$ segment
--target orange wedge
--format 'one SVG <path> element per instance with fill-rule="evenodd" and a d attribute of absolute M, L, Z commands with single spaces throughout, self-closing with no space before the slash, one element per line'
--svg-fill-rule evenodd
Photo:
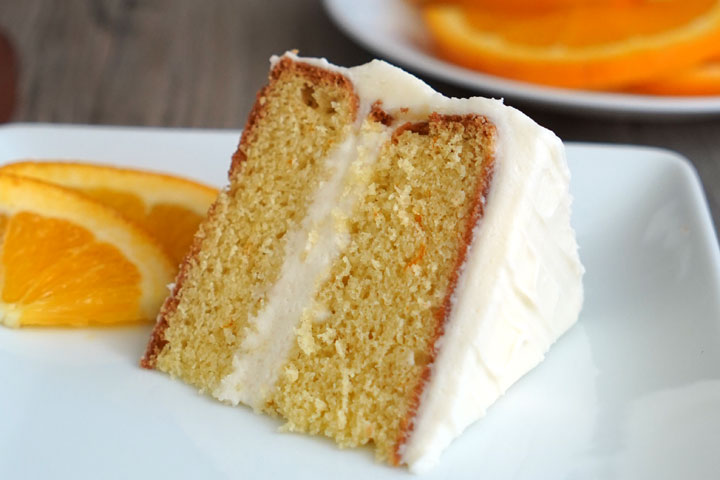
<path fill-rule="evenodd" d="M 166 250 L 175 265 L 179 265 L 188 251 L 197 228 L 217 194 L 216 189 L 188 180 L 168 175 L 90 164 L 62 162 L 43 162 L 25 161 L 4 166 L 0 171 L 39 179 L 76 190 L 114 208 L 142 227 L 157 239 Z"/>
<path fill-rule="evenodd" d="M 167 292 L 166 285 L 173 279 L 173 266 L 163 249 L 147 233 L 111 209 L 71 190 L 37 180 L 0 173 L 0 323 L 13 327 L 28 325 L 47 326 L 71 326 L 100 325 L 151 320 L 155 317 Z"/>
<path fill-rule="evenodd" d="M 702 64 L 677 73 L 670 76 L 658 79 L 639 85 L 632 87 L 630 91 L 638 93 L 657 95 L 692 96 L 709 95 L 720 95 L 720 59 L 713 59 Z"/>
<path fill-rule="evenodd" d="M 423 16 L 440 55 L 455 63 L 493 74 L 525 81 L 556 86 L 596 89 L 609 89 L 643 82 L 689 68 L 720 53 L 720 0 L 666 0 L 634 2 L 628 4 L 586 5 L 541 12 L 507 12 L 476 8 L 463 8 L 455 5 L 433 4 L 423 7 Z"/>

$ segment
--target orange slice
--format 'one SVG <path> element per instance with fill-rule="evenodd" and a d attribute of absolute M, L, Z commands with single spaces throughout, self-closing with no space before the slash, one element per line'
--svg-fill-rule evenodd
<path fill-rule="evenodd" d="M 629 5 L 641 3 L 644 0 L 411 0 L 417 4 L 452 4 L 467 7 L 472 7 L 498 11 L 508 11 L 524 13 L 545 11 L 595 5 Z"/>
<path fill-rule="evenodd" d="M 663 1 L 647 1 L 626 5 L 593 5 L 522 14 L 448 5 L 430 5 L 423 8 L 423 15 L 440 55 L 455 63 L 497 75 L 525 81 L 557 86 L 599 89 L 613 88 L 641 82 L 693 66 L 720 53 L 720 0 L 667 0 Z"/>
<path fill-rule="evenodd" d="M 162 248 L 145 232 L 112 209 L 68 189 L 28 178 L 0 174 L 0 323 L 14 327 L 26 325 L 51 326 L 65 325 L 70 326 L 99 325 L 150 320 L 155 317 L 167 292 L 166 286 L 173 278 L 173 265 Z"/>
<path fill-rule="evenodd" d="M 114 208 L 145 229 L 158 240 L 166 250 L 175 265 L 179 265 L 188 251 L 197 228 L 217 194 L 216 189 L 185 179 L 163 174 L 82 163 L 25 161 L 4 166 L 0 171 L 35 178 L 76 190 Z"/>
<path fill-rule="evenodd" d="M 677 73 L 667 77 L 661 78 L 639 85 L 632 87 L 630 91 L 638 93 L 657 95 L 666 95 L 681 96 L 720 95 L 720 59 L 713 59 L 702 64 Z"/>

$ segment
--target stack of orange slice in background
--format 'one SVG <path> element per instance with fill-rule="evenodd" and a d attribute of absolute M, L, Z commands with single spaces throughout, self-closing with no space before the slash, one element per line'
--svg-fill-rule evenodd
<path fill-rule="evenodd" d="M 720 95 L 720 0 L 415 0 L 434 42 L 437 53 L 451 62 L 491 74 L 533 83 L 570 88 L 628 91 L 664 95 Z"/>
<path fill-rule="evenodd" d="M 152 320 L 156 315 L 180 263 L 189 248 L 196 229 L 216 195 L 215 189 L 176 177 L 140 171 L 86 164 L 54 162 L 21 162 L 0 167 L 0 323 L 14 327 L 26 325 L 61 326 L 105 325 Z"/>

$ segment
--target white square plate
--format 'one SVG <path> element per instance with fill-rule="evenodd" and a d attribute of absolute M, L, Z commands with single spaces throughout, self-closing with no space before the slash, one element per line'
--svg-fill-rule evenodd
<path fill-rule="evenodd" d="M 559 340 L 543 363 L 521 380 L 491 408 L 487 417 L 469 428 L 444 454 L 440 465 L 424 478 L 550 479 L 571 478 L 633 479 L 719 478 L 720 464 L 720 253 L 698 178 L 689 163 L 674 153 L 650 148 L 577 144 L 567 146 L 575 200 L 573 219 L 587 272 L 585 279 L 586 302 L 578 324 Z M 224 406 L 161 374 L 140 369 L 137 365 L 147 340 L 150 326 L 109 329 L 52 330 L 0 328 L 0 477 L 5 478 L 269 478 L 412 478 L 406 471 L 374 463 L 370 449 L 338 450 L 330 440 L 276 432 L 280 422 L 245 409 Z M 221 186 L 238 138 L 238 132 L 26 125 L 0 127 L 0 164 L 22 157 L 72 158 L 172 172 Z"/>

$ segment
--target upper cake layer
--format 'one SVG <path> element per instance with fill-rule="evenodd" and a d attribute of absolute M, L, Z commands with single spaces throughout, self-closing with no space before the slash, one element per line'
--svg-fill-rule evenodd
<path fill-rule="evenodd" d="M 494 99 L 447 99 L 411 75 L 380 61 L 348 69 L 289 54 L 274 58 L 270 83 L 259 95 L 230 170 L 231 188 L 222 193 L 199 233 L 196 244 L 161 315 L 144 362 L 179 377 L 225 401 L 244 404 L 285 417 L 288 429 L 328 435 L 344 446 L 374 442 L 379 456 L 419 471 L 433 465 L 444 448 L 518 378 L 541 361 L 549 346 L 576 320 L 582 301 L 582 271 L 570 222 L 569 174 L 560 140 L 522 114 Z"/>

